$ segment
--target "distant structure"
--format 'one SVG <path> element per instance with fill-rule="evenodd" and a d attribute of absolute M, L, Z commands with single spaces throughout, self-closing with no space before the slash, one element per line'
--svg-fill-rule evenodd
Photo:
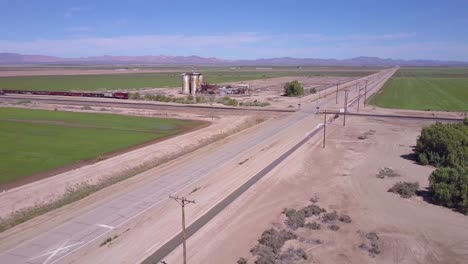
<path fill-rule="evenodd" d="M 204 79 L 203 78 L 203 74 L 195 72 L 191 72 L 189 73 L 184 73 L 181 75 L 182 79 L 182 94 L 187 94 L 196 95 L 197 92 L 199 92 Z"/>

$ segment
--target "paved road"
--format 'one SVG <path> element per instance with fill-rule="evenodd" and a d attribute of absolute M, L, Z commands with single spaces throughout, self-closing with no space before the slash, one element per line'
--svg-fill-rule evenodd
<path fill-rule="evenodd" d="M 117 196 L 113 199 L 98 204 L 92 208 L 88 209 L 77 217 L 70 219 L 62 224 L 39 235 L 0 253 L 0 263 L 41 263 L 46 264 L 59 263 L 70 253 L 83 249 L 88 244 L 102 238 L 113 229 L 133 220 L 148 210 L 154 208 L 167 199 L 169 195 L 175 193 L 179 190 L 227 164 L 239 156 L 253 148 L 268 141 L 273 137 L 283 133 L 287 133 L 287 130 L 314 112 L 316 103 L 306 106 L 300 111 L 280 120 L 271 123 L 263 129 L 255 131 L 250 137 L 241 138 L 237 141 L 233 141 L 226 143 L 209 155 L 190 161 L 169 173 L 156 178 L 149 184 L 129 191 Z M 336 103 L 334 95 L 330 95 L 316 105 L 322 107 Z"/>

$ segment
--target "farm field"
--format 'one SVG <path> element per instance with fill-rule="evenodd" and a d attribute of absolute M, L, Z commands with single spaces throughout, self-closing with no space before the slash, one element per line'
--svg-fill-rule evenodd
<path fill-rule="evenodd" d="M 141 117 L 134 117 L 106 114 L 63 112 L 9 108 L 0 108 L 0 159 L 1 163 L 0 170 L 0 185 L 13 182 L 22 178 L 56 169 L 79 162 L 99 160 L 103 156 L 112 152 L 122 150 L 132 146 L 176 134 L 198 125 L 198 122 L 182 120 Z"/>
<path fill-rule="evenodd" d="M 398 71 L 385 85 L 380 91 L 370 98 L 369 103 L 384 108 L 424 110 L 447 111 L 468 111 L 468 68 L 403 68 Z"/>
<path fill-rule="evenodd" d="M 73 90 L 80 91 L 113 90 L 126 89 L 176 87 L 181 85 L 180 75 L 183 71 L 176 71 L 172 72 L 138 73 L 112 74 L 90 75 L 55 75 L 33 76 L 22 76 L 0 77 L 0 89 L 37 90 L 60 91 L 71 91 Z M 334 76 L 359 77 L 368 75 L 376 71 L 375 69 L 361 68 L 354 69 L 350 68 L 340 69 L 321 69 L 292 70 L 286 69 L 266 71 L 249 69 L 244 71 L 232 70 L 231 71 L 210 69 L 207 71 L 202 71 L 207 82 L 214 83 L 235 82 L 264 79 L 287 76 Z"/>

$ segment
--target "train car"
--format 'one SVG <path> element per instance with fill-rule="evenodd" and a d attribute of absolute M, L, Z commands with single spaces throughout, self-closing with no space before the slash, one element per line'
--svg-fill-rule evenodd
<path fill-rule="evenodd" d="M 129 93 L 125 92 L 114 92 L 116 93 L 108 92 L 103 93 L 81 92 L 77 92 L 55 91 L 34 91 L 14 90 L 0 90 L 0 95 L 11 94 L 19 94 L 38 95 L 42 95 L 63 96 L 86 97 L 109 98 L 124 99 L 128 99 L 129 97 Z"/>
<path fill-rule="evenodd" d="M 129 99 L 129 93 L 127 92 L 116 92 L 114 93 L 113 94 L 113 98 L 122 99 Z"/>

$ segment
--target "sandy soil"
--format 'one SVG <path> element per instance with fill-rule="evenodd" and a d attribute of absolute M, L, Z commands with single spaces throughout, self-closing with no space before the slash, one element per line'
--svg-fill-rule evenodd
<path fill-rule="evenodd" d="M 188 263 L 235 263 L 240 256 L 247 257 L 252 264 L 253 259 L 248 251 L 253 247 L 263 231 L 273 226 L 280 227 L 284 226 L 284 217 L 281 213 L 284 207 L 300 208 L 311 203 L 308 200 L 316 194 L 319 198 L 318 205 L 330 211 L 335 210 L 351 215 L 352 224 L 340 224 L 340 230 L 332 231 L 325 228 L 317 231 L 298 228 L 297 234 L 310 240 L 320 239 L 323 244 L 288 242 L 284 248 L 292 245 L 302 247 L 308 253 L 309 259 L 300 263 L 466 263 L 468 259 L 468 222 L 466 216 L 446 208 L 430 204 L 421 197 L 405 199 L 387 191 L 396 181 L 418 181 L 422 189 L 428 186 L 427 177 L 434 168 L 421 166 L 408 159 L 420 130 L 428 122 L 385 120 L 351 117 L 345 130 L 335 122 L 327 138 L 327 149 L 322 149 L 318 140 L 314 141 L 303 147 L 271 173 L 250 189 L 188 240 Z M 379 243 L 381 254 L 373 258 L 357 247 L 365 240 L 364 233 L 375 231 L 380 238 Z M 393 178 L 380 179 L 375 176 L 382 167 L 391 167 L 401 176 Z M 166 258 L 167 263 L 182 263 L 180 246 Z M 363 140 L 357 138 L 370 130 L 376 131 Z"/>

